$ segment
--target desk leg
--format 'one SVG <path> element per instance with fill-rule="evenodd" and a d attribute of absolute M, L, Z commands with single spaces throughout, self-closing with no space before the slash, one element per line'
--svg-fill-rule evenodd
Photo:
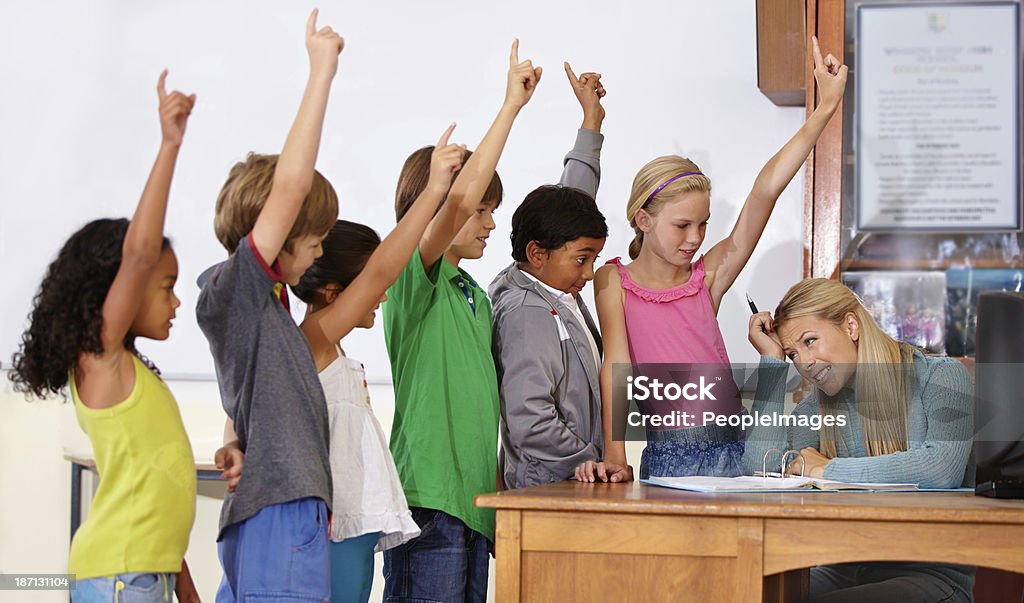
<path fill-rule="evenodd" d="M 805 601 L 809 595 L 809 569 L 805 568 L 772 575 L 764 577 L 763 601 L 774 603 L 793 603 Z"/>
<path fill-rule="evenodd" d="M 82 474 L 84 467 L 77 463 L 71 462 L 71 499 L 70 504 L 71 508 L 70 521 L 70 537 L 72 540 L 81 522 Z"/>
<path fill-rule="evenodd" d="M 495 552 L 496 562 L 496 603 L 519 603 L 521 599 L 521 521 L 522 513 L 518 510 L 498 510 L 496 514 L 496 548 Z"/>

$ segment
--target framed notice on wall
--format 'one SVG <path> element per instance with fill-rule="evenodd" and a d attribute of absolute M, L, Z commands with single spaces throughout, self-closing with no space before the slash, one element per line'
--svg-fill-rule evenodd
<path fill-rule="evenodd" d="M 1022 197 L 1021 170 L 1021 18 L 1019 1 L 989 2 L 859 3 L 855 10 L 856 85 L 854 114 L 854 188 L 858 231 L 917 231 L 926 232 L 1005 231 L 1021 229 Z"/>

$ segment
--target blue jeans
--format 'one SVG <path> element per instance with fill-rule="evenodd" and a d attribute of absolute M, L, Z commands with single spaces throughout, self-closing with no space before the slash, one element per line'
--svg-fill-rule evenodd
<path fill-rule="evenodd" d="M 215 598 L 219 603 L 240 601 L 249 602 L 271 601 L 286 602 L 330 601 L 330 593 L 327 536 L 328 523 L 326 506 L 321 499 L 305 498 L 289 502 L 265 507 L 252 517 L 227 527 L 218 543 L 218 554 L 225 573 Z"/>
<path fill-rule="evenodd" d="M 329 552 L 331 568 L 331 593 L 332 601 L 338 603 L 358 602 L 365 603 L 369 601 L 373 581 L 374 549 L 381 535 L 380 531 L 375 533 L 365 534 L 329 544 Z"/>
<path fill-rule="evenodd" d="M 384 552 L 385 603 L 439 602 L 444 603 L 485 602 L 488 580 L 488 541 L 483 535 L 469 528 L 460 520 L 441 511 L 416 507 L 411 507 L 413 520 L 421 527 L 421 536 Z"/>
<path fill-rule="evenodd" d="M 75 588 L 70 592 L 72 603 L 149 603 L 173 601 L 177 574 L 167 573 L 146 573 L 131 573 L 77 580 Z"/>

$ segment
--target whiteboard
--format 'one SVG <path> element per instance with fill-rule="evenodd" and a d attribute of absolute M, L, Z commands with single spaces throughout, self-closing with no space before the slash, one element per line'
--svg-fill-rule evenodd
<path fill-rule="evenodd" d="M 508 51 L 513 36 L 521 38 L 520 54 L 546 69 L 537 93 L 518 119 L 498 168 L 506 193 L 485 258 L 463 265 L 484 287 L 510 260 L 509 221 L 517 203 L 535 186 L 556 181 L 582 115 L 560 66 L 567 58 L 577 71 L 600 70 L 607 89 L 603 180 L 598 200 L 611 229 L 601 261 L 625 254 L 632 235 L 623 213 L 635 170 L 657 155 L 677 153 L 693 158 L 714 181 L 707 247 L 727 234 L 759 168 L 803 122 L 803 109 L 777 108 L 757 91 L 754 5 L 744 2 L 707 3 L 695 0 L 624 3 L 611 1 L 489 3 L 443 0 L 429 3 L 321 3 L 321 22 L 339 30 L 347 41 L 332 91 L 318 166 L 339 192 L 341 217 L 369 224 L 384 236 L 394 225 L 393 196 L 401 164 L 412 150 L 435 141 L 449 121 L 459 122 L 453 140 L 475 147 L 495 115 L 503 97 Z M 4 90 L 0 120 L 0 253 L 7 263 L 7 292 L 0 299 L 0 361 L 5 367 L 15 351 L 42 274 L 65 239 L 86 221 L 103 216 L 131 216 L 160 142 L 154 87 L 160 69 L 169 68 L 168 86 L 199 95 L 174 177 L 167 228 L 180 262 L 178 318 L 168 342 L 140 341 L 140 348 L 171 378 L 213 378 L 212 358 L 194 317 L 197 274 L 226 255 L 213 236 L 213 203 L 230 166 L 248 152 L 279 153 L 299 101 L 308 70 L 302 31 L 312 3 L 268 1 L 84 2 L 64 1 L 6 5 L 0 27 Z M 800 179 L 799 174 L 779 205 L 762 243 L 771 261 L 755 253 L 748 276 L 771 291 L 754 296 L 762 306 L 771 306 L 800 275 Z M 391 380 L 379 318 L 377 328 L 352 334 L 342 343 L 349 355 L 364 360 L 371 383 Z M 720 321 L 734 360 L 747 351 L 743 276 L 722 304 Z"/>

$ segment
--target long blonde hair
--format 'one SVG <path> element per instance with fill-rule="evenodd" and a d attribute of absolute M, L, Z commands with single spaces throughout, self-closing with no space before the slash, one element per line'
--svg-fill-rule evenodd
<path fill-rule="evenodd" d="M 664 183 L 675 176 L 689 172 L 701 172 L 698 166 L 688 159 L 674 155 L 659 157 L 649 162 L 640 169 L 634 179 L 626 211 L 626 216 L 636 235 L 629 247 L 629 257 L 635 260 L 639 255 L 644 239 L 644 233 L 636 224 L 635 218 L 638 211 L 643 208 L 652 216 L 657 214 L 666 201 L 682 193 L 692 191 L 711 191 L 711 181 L 707 176 L 699 173 L 683 177 L 670 183 L 662 189 L 648 202 L 649 197 Z"/>
<path fill-rule="evenodd" d="M 859 336 L 857 346 L 858 369 L 855 374 L 854 383 L 864 442 L 868 455 L 877 456 L 907 450 L 907 408 L 913 392 L 914 382 L 912 370 L 914 347 L 895 340 L 885 333 L 853 292 L 835 279 L 814 278 L 801 281 L 790 289 L 776 308 L 774 318 L 776 331 L 788 320 L 799 317 L 811 316 L 841 325 L 848 314 L 852 313 L 859 324 Z M 837 456 L 835 428 L 823 422 L 820 432 L 820 452 L 829 459 Z M 824 416 L 838 414 L 839 396 L 829 396 L 817 388 L 818 412 Z"/>

